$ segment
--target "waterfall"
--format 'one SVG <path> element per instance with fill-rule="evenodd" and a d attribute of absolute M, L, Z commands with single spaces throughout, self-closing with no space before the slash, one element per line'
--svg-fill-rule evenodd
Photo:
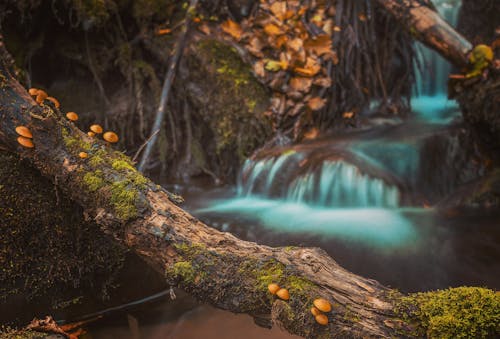
<path fill-rule="evenodd" d="M 304 166 L 305 156 L 296 152 L 285 152 L 284 154 L 258 160 L 247 160 L 241 173 L 238 185 L 238 193 L 240 197 L 250 197 L 255 196 L 267 198 L 277 198 L 288 202 L 301 203 L 312 206 L 336 208 L 347 207 L 379 207 L 394 208 L 399 206 L 400 196 L 398 187 L 387 183 L 382 179 L 373 177 L 363 172 L 357 167 L 342 159 L 330 160 L 324 160 L 309 166 Z"/>
<path fill-rule="evenodd" d="M 441 95 L 446 95 L 448 76 L 452 69 L 450 64 L 437 53 L 417 42 L 417 58 L 420 69 L 416 68 L 416 85 L 414 91 L 416 96 L 428 96 L 433 97 Z M 456 27 L 459 11 L 461 4 L 461 0 L 432 0 L 439 13 L 452 27 Z"/>

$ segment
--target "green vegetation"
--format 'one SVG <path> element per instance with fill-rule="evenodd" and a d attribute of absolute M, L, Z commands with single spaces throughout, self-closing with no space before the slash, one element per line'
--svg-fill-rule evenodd
<path fill-rule="evenodd" d="M 83 180 L 85 184 L 89 191 L 94 192 L 98 190 L 105 185 L 105 183 L 102 176 L 102 171 L 98 170 L 97 169 L 94 173 L 88 172 L 84 174 Z"/>
<path fill-rule="evenodd" d="M 397 302 L 396 311 L 404 320 L 414 326 L 417 336 L 426 336 L 430 338 L 491 338 L 500 335 L 500 293 L 488 289 L 476 287 L 460 287 L 430 292 L 412 294 L 402 298 Z"/>
<path fill-rule="evenodd" d="M 138 191 L 131 186 L 129 181 L 121 181 L 112 183 L 111 188 L 111 196 L 110 201 L 118 218 L 122 220 L 127 220 L 136 217 L 138 213 L 136 205 L 136 201 L 138 197 Z"/>

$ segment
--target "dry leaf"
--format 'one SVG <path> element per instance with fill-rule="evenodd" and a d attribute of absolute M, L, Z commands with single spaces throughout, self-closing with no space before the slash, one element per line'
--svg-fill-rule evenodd
<path fill-rule="evenodd" d="M 343 118 L 346 119 L 350 119 L 354 117 L 354 112 L 350 111 L 348 112 L 344 112 L 342 115 Z"/>
<path fill-rule="evenodd" d="M 287 43 L 287 47 L 288 47 L 292 50 L 296 52 L 299 52 L 303 47 L 303 40 L 299 38 L 294 38 L 296 39 L 293 39 Z"/>
<path fill-rule="evenodd" d="M 243 35 L 243 31 L 241 28 L 239 24 L 230 19 L 221 24 L 221 26 L 222 30 L 233 37 L 237 40 L 240 40 L 242 33 Z"/>
<path fill-rule="evenodd" d="M 285 19 L 285 17 L 287 10 L 287 5 L 285 1 L 277 1 L 271 5 L 270 8 L 271 12 L 281 21 Z"/>
<path fill-rule="evenodd" d="M 312 57 L 308 57 L 304 66 L 305 67 L 298 67 L 294 68 L 294 71 L 299 74 L 306 76 L 313 76 L 317 74 L 321 69 L 321 65 L 313 58 Z"/>
<path fill-rule="evenodd" d="M 294 91 L 307 92 L 309 91 L 312 85 L 313 81 L 311 78 L 299 77 L 292 77 L 289 83 L 290 88 Z"/>
<path fill-rule="evenodd" d="M 316 139 L 319 134 L 319 130 L 316 128 L 311 128 L 311 129 L 304 133 L 304 139 L 307 140 L 311 140 Z"/>
<path fill-rule="evenodd" d="M 318 86 L 327 88 L 331 86 L 332 82 L 331 78 L 329 77 L 324 77 L 322 78 L 316 78 L 313 83 Z"/>
<path fill-rule="evenodd" d="M 309 39 L 304 42 L 304 46 L 308 51 L 312 51 L 318 56 L 322 55 L 331 51 L 332 43 L 330 36 L 326 35 L 327 34 L 323 34 L 311 39 Z"/>
<path fill-rule="evenodd" d="M 316 111 L 324 107 L 326 100 L 321 98 L 322 97 L 312 97 L 307 103 L 308 106 L 311 110 Z"/>
<path fill-rule="evenodd" d="M 287 113 L 288 116 L 293 117 L 297 115 L 302 112 L 305 105 L 302 103 L 296 103 Z"/>
<path fill-rule="evenodd" d="M 198 26 L 198 30 L 199 30 L 205 34 L 206 35 L 210 35 L 211 33 L 211 31 L 208 25 L 204 23 Z"/>
<path fill-rule="evenodd" d="M 254 55 L 255 56 L 259 57 L 263 57 L 262 49 L 264 46 L 264 44 L 257 36 L 253 35 L 250 39 L 248 44 L 246 46 L 248 51 Z"/>
<path fill-rule="evenodd" d="M 156 35 L 163 35 L 171 33 L 171 29 L 167 28 L 163 29 L 161 29 L 157 30 Z"/>
<path fill-rule="evenodd" d="M 279 27 L 273 24 L 267 24 L 264 26 L 264 30 L 267 35 L 273 36 L 282 34 L 284 32 Z"/>
<path fill-rule="evenodd" d="M 253 69 L 255 73 L 258 77 L 265 77 L 266 73 L 265 72 L 264 66 L 264 62 L 263 60 L 259 60 L 253 64 Z"/>

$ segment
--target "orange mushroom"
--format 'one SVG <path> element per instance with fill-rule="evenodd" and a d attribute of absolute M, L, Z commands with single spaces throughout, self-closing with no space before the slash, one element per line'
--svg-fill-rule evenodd
<path fill-rule="evenodd" d="M 23 137 L 31 139 L 33 137 L 31 132 L 27 127 L 23 126 L 17 126 L 15 129 L 16 133 Z"/>
<path fill-rule="evenodd" d="M 27 148 L 33 148 L 34 146 L 34 145 L 31 139 L 21 136 L 20 135 L 17 139 L 18 143 Z"/>
<path fill-rule="evenodd" d="M 313 301 L 314 306 L 318 309 L 323 312 L 330 312 L 331 310 L 331 305 L 327 300 L 322 298 L 318 298 Z"/>
<path fill-rule="evenodd" d="M 281 288 L 276 293 L 276 295 L 280 298 L 284 300 L 289 300 L 289 293 L 287 289 Z"/>
<path fill-rule="evenodd" d="M 40 89 L 34 88 L 30 88 L 29 91 L 28 91 L 31 96 L 36 96 L 38 94 L 39 90 Z"/>
<path fill-rule="evenodd" d="M 280 291 L 280 287 L 279 285 L 275 283 L 272 283 L 268 285 L 268 290 L 269 290 L 271 294 L 276 294 L 279 289 Z"/>
<path fill-rule="evenodd" d="M 59 102 L 56 98 L 52 97 L 48 96 L 50 97 L 46 97 L 46 100 L 48 100 L 52 102 L 56 108 L 59 108 L 60 107 L 60 103 Z"/>
<path fill-rule="evenodd" d="M 90 137 L 94 137 L 95 135 L 95 133 L 91 131 L 89 131 L 88 133 L 87 131 L 87 135 Z"/>
<path fill-rule="evenodd" d="M 328 319 L 326 315 L 322 314 L 319 314 L 315 316 L 315 321 L 321 325 L 327 325 L 328 323 Z"/>
<path fill-rule="evenodd" d="M 108 142 L 110 143 L 114 143 L 118 142 L 119 139 L 116 133 L 109 131 L 103 134 L 103 139 Z"/>
<path fill-rule="evenodd" d="M 88 154 L 85 152 L 80 152 L 79 155 L 80 158 L 84 159 L 88 157 Z"/>
<path fill-rule="evenodd" d="M 310 310 L 313 316 L 317 316 L 318 315 L 322 313 L 315 307 L 312 307 Z"/>
<path fill-rule="evenodd" d="M 66 115 L 67 119 L 71 120 L 72 121 L 77 121 L 78 119 L 78 115 L 74 112 L 67 112 Z"/>
<path fill-rule="evenodd" d="M 95 133 L 98 134 L 99 134 L 103 133 L 103 129 L 100 125 L 96 124 L 95 124 L 91 126 L 90 125 L 90 130 Z"/>
<path fill-rule="evenodd" d="M 42 90 L 38 90 L 36 98 L 36 102 L 39 104 L 42 104 L 43 102 L 48 96 L 46 92 Z"/>

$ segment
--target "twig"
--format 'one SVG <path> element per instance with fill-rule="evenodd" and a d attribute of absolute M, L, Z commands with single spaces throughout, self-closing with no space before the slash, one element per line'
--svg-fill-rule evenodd
<path fill-rule="evenodd" d="M 155 131 L 148 137 L 148 138 L 139 148 L 132 159 L 132 160 L 134 163 L 141 152 L 142 150 L 151 140 L 160 130 L 159 129 Z"/>
<path fill-rule="evenodd" d="M 157 139 L 157 135 L 152 135 L 161 128 L 166 112 L 166 107 L 170 91 L 174 78 L 177 65 L 181 57 L 187 35 L 191 22 L 191 15 L 195 12 L 195 8 L 199 0 L 191 0 L 189 8 L 187 10 L 183 29 L 174 47 L 173 55 L 170 60 L 166 76 L 163 85 L 161 97 L 156 116 L 155 121 L 151 130 L 151 141 L 147 145 L 141 158 L 138 168 L 141 173 L 144 169 L 150 156 Z"/>

